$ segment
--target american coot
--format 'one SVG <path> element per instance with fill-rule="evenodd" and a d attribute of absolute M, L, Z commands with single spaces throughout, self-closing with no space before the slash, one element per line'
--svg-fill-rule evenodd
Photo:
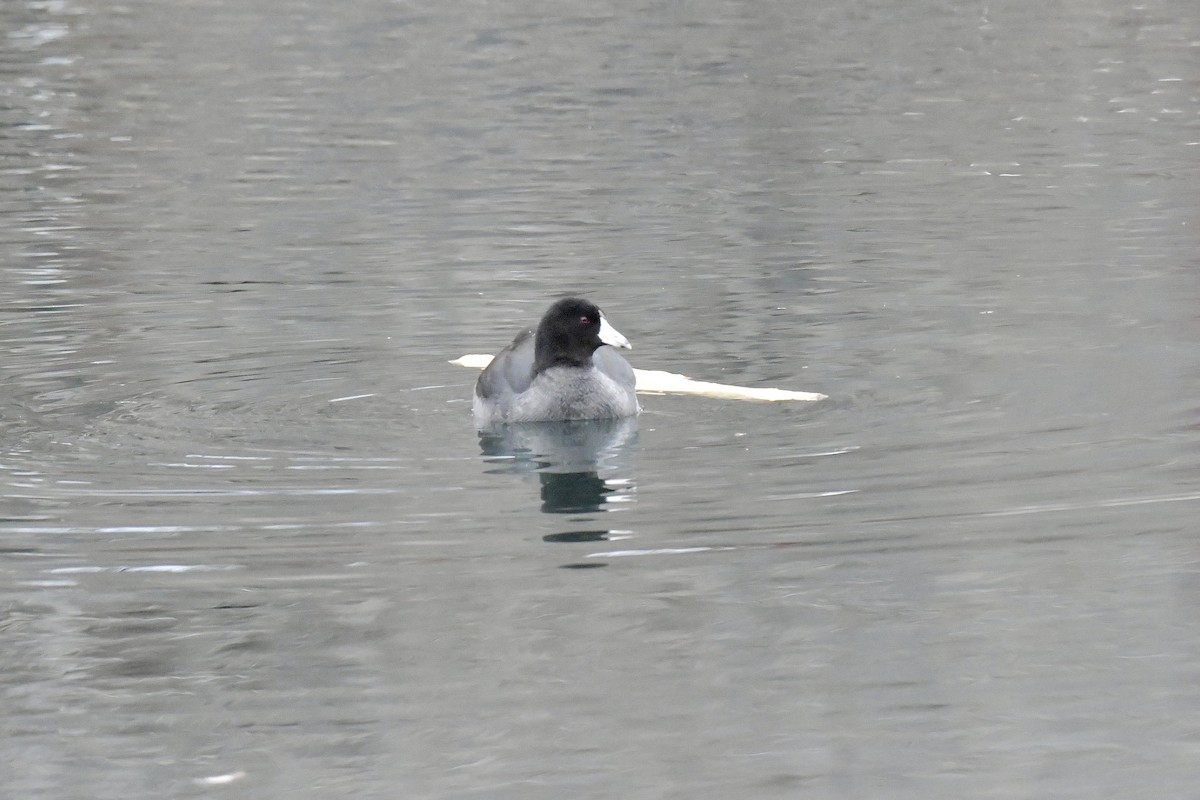
<path fill-rule="evenodd" d="M 473 412 L 480 423 L 525 422 L 620 418 L 637 415 L 640 410 L 635 393 L 635 374 L 628 362 L 609 346 L 631 349 L 629 342 L 607 322 L 599 308 L 589 301 L 577 298 L 565 298 L 554 303 L 542 318 L 536 330 L 524 330 L 490 362 L 476 383 L 473 404 Z"/>

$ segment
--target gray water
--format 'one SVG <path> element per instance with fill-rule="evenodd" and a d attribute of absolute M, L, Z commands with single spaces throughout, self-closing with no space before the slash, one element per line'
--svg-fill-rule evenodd
<path fill-rule="evenodd" d="M 269 0 L 6 0 L 0 7 L 0 486 L 0 795 L 15 798 L 875 798 L 1194 797 L 1200 782 L 1200 347 L 1200 7 L 1190 0 L 1063 2 L 645 2 L 632 4 Z M 636 424 L 477 436 L 470 415 L 471 372 L 446 362 L 466 352 L 494 352 L 564 292 L 590 296 L 634 343 L 633 364 L 713 381 L 828 393 L 822 404 L 759 404 L 675 396 L 647 397 Z"/>

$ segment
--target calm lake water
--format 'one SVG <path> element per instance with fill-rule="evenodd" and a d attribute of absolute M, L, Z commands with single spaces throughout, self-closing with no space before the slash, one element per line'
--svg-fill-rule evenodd
<path fill-rule="evenodd" d="M 959 3 L 654 1 L 628 4 L 270 0 L 6 0 L 0 7 L 0 643 L 0 786 L 22 800 L 133 800 L 190 797 L 540 799 L 1189 797 L 1200 782 L 1200 8 L 1193 0 Z M 446 363 L 466 352 L 494 352 L 565 292 L 593 298 L 634 345 L 633 364 L 720 382 L 827 392 L 827 402 L 788 405 L 649 395 L 637 422 L 477 435 L 469 412 L 473 372 Z"/>

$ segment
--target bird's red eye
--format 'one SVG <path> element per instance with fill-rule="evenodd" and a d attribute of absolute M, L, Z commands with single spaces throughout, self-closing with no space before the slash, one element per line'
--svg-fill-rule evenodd
<path fill-rule="evenodd" d="M 587 325 L 592 321 L 586 316 L 581 316 L 579 320 L 581 324 Z"/>

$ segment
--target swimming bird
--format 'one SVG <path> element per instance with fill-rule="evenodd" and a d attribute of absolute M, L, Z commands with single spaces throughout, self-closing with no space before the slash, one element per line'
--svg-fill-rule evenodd
<path fill-rule="evenodd" d="M 524 330 L 490 362 L 478 379 L 474 390 L 473 410 L 477 421 L 483 424 L 620 418 L 638 415 L 640 409 L 635 393 L 634 368 L 612 348 L 632 349 L 628 340 L 610 325 L 598 307 L 587 299 L 563 298 L 550 306 L 535 329 Z"/>

